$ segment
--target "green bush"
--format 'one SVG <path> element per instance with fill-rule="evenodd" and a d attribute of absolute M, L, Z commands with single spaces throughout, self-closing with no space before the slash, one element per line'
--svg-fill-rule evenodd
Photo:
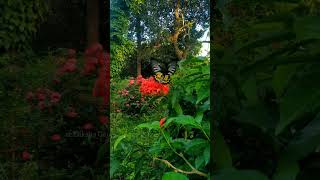
<path fill-rule="evenodd" d="M 26 1 L 14 0 L 2 0 L 0 3 L 0 10 L 1 14 L 0 19 L 0 48 L 4 48 L 7 50 L 11 49 L 14 50 L 24 50 L 30 48 L 30 45 L 32 38 L 36 32 L 41 22 L 45 21 L 45 16 L 48 10 L 46 2 L 42 0 L 30 0 Z"/>
<path fill-rule="evenodd" d="M 195 179 L 209 177 L 210 149 L 210 100 L 209 96 L 210 90 L 210 71 L 208 59 L 201 60 L 191 56 L 189 59 L 180 62 L 180 70 L 173 76 L 172 85 L 167 101 L 169 111 L 168 116 L 164 119 L 155 119 L 155 121 L 144 123 L 137 126 L 139 128 L 148 129 L 154 133 L 158 134 L 159 138 L 152 144 L 148 152 L 158 164 L 162 165 L 165 170 L 162 178 L 167 179 L 181 178 L 182 179 Z M 177 172 L 169 172 L 174 170 Z"/>
<path fill-rule="evenodd" d="M 236 179 L 268 179 L 281 180 L 318 179 L 319 175 L 313 174 L 307 175 L 308 173 L 319 170 L 319 166 L 312 165 L 319 156 L 319 143 L 316 139 L 320 137 L 319 129 L 320 125 L 319 114 L 320 110 L 319 97 L 319 64 L 320 18 L 315 15 L 310 16 L 309 11 L 300 11 L 306 8 L 305 3 L 296 1 L 284 1 L 280 2 L 272 1 L 257 6 L 258 2 L 242 3 L 237 1 L 233 3 L 218 7 L 219 12 L 229 17 L 218 21 L 224 35 L 217 38 L 214 46 L 215 56 L 216 90 L 217 94 L 214 98 L 215 121 L 217 125 L 214 129 L 216 140 L 213 146 L 214 157 L 215 178 L 223 180 L 238 178 Z M 223 28 L 231 19 L 237 21 L 242 18 L 246 20 L 240 24 L 230 23 L 229 29 Z M 260 13 L 254 18 L 248 15 L 250 13 Z M 233 5 L 233 12 L 225 10 Z M 264 11 L 258 11 L 257 7 L 263 7 Z M 232 13 L 241 13 L 241 16 L 232 15 Z M 240 6 L 249 8 L 236 8 Z"/>

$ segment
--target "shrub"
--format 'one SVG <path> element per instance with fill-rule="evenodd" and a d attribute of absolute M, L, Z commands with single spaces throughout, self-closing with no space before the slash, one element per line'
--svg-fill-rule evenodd
<path fill-rule="evenodd" d="M 115 98 L 117 104 L 114 104 L 114 110 L 117 112 L 121 112 L 132 115 L 138 115 L 156 107 L 156 106 L 160 104 L 160 100 L 156 101 L 153 100 L 159 97 L 163 97 L 168 94 L 169 90 L 169 85 L 162 84 L 155 81 L 153 77 L 150 77 L 146 79 L 140 76 L 135 79 L 130 79 L 128 83 L 124 88 L 117 91 L 118 95 Z"/>
<path fill-rule="evenodd" d="M 13 0 L 4 0 L 0 2 L 0 10 L 1 14 L 0 19 L 0 49 L 4 48 L 7 50 L 11 49 L 16 50 L 24 50 L 30 48 L 30 44 L 33 36 L 37 31 L 39 24 L 45 20 L 45 14 L 47 13 L 48 9 L 46 2 L 41 0 L 31 0 L 27 1 Z"/>
<path fill-rule="evenodd" d="M 159 133 L 159 139 L 155 141 L 148 151 L 154 160 L 158 161 L 167 166 L 167 173 L 163 173 L 163 178 L 169 178 L 173 179 L 178 177 L 186 179 L 190 178 L 209 177 L 210 150 L 210 128 L 209 124 L 210 120 L 210 103 L 209 94 L 210 90 L 209 75 L 209 61 L 191 57 L 184 61 L 180 62 L 180 70 L 174 75 L 171 89 L 167 99 L 169 111 L 167 116 L 152 122 L 143 123 L 137 126 L 139 128 L 145 128 L 153 131 Z M 189 106 L 183 106 L 183 102 L 188 102 Z M 169 172 L 174 170 L 176 172 Z"/>

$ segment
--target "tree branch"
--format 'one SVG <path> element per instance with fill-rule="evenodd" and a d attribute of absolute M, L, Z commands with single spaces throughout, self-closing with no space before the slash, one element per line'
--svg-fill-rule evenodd
<path fill-rule="evenodd" d="M 207 174 L 201 172 L 195 169 L 192 169 L 192 171 L 185 171 L 178 168 L 177 168 L 171 164 L 168 160 L 160 159 L 155 157 L 155 158 L 153 159 L 158 160 L 164 163 L 169 167 L 173 169 L 177 172 L 185 174 L 196 174 L 200 176 L 207 177 Z"/>

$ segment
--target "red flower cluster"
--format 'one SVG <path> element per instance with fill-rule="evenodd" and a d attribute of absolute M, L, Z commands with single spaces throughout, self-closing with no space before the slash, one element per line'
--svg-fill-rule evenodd
<path fill-rule="evenodd" d="M 42 110 L 49 108 L 53 105 L 55 105 L 60 101 L 61 97 L 60 93 L 53 91 L 52 91 L 48 89 L 38 88 L 35 93 L 34 93 L 30 91 L 26 94 L 26 99 L 30 104 L 36 103 L 39 109 Z"/>
<path fill-rule="evenodd" d="M 167 95 L 169 92 L 169 85 L 160 83 L 156 81 L 155 80 L 153 77 L 149 77 L 148 79 L 140 78 L 141 83 L 140 87 L 140 91 L 143 96 L 149 96 L 147 95 L 156 96 Z M 137 81 L 138 83 L 138 80 Z"/>
<path fill-rule="evenodd" d="M 23 151 L 22 154 L 22 159 L 25 160 L 25 161 L 30 159 L 31 158 L 31 154 L 27 151 Z"/>
<path fill-rule="evenodd" d="M 69 49 L 68 52 L 68 58 L 57 70 L 56 75 L 58 76 L 62 76 L 64 73 L 69 72 L 75 72 L 77 68 L 76 64 L 77 62 L 76 58 L 75 60 L 76 51 L 72 49 Z"/>
<path fill-rule="evenodd" d="M 104 116 L 100 116 L 99 119 L 99 120 L 102 125 L 106 125 L 108 122 L 108 117 Z"/>
<path fill-rule="evenodd" d="M 85 130 L 90 130 L 94 129 L 94 127 L 92 123 L 88 123 L 84 124 L 82 128 Z"/>
<path fill-rule="evenodd" d="M 85 75 L 87 75 L 95 72 L 98 65 L 98 76 L 95 82 L 94 88 L 92 93 L 94 97 L 103 97 L 103 100 L 104 104 L 107 104 L 109 100 L 109 96 L 110 92 L 109 88 L 110 80 L 109 68 L 110 64 L 110 58 L 108 53 L 103 53 L 103 48 L 100 43 L 96 43 L 86 49 L 85 53 L 86 59 L 84 69 L 82 73 Z"/>
<path fill-rule="evenodd" d="M 60 134 L 54 134 L 51 136 L 51 140 L 56 142 L 61 140 L 61 138 Z"/>

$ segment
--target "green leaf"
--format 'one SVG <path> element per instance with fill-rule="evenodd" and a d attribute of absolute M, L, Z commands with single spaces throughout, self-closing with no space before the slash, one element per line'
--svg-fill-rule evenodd
<path fill-rule="evenodd" d="M 281 159 L 278 164 L 277 171 L 274 175 L 273 180 L 295 180 L 297 175 L 299 172 L 299 166 L 297 162 L 296 161 Z"/>
<path fill-rule="evenodd" d="M 212 140 L 214 141 L 212 148 L 213 146 L 213 160 L 217 167 L 217 169 L 229 168 L 232 167 L 232 159 L 230 151 L 227 145 L 224 140 L 223 136 L 222 135 L 218 130 L 214 130 L 214 135 L 212 136 L 216 139 Z M 230 179 L 232 179 L 231 177 Z"/>
<path fill-rule="evenodd" d="M 202 121 L 204 113 L 205 112 L 208 110 L 210 110 L 210 99 L 208 99 L 205 103 L 198 107 L 197 110 L 195 118 L 195 121 L 200 124 Z"/>
<path fill-rule="evenodd" d="M 282 156 L 286 156 L 288 160 L 289 159 L 295 160 L 299 160 L 303 158 L 307 155 L 312 152 L 319 146 L 320 132 L 320 113 L 318 113 L 316 117 L 310 122 L 299 132 L 292 138 Z"/>
<path fill-rule="evenodd" d="M 296 64 L 287 64 L 289 65 L 280 66 L 279 65 L 273 75 L 272 86 L 273 84 L 273 89 L 275 90 L 277 97 L 281 97 L 282 94 L 284 90 L 287 86 L 289 81 L 294 74 L 298 65 Z"/>
<path fill-rule="evenodd" d="M 195 168 L 198 169 L 204 165 L 205 161 L 203 156 L 201 154 L 199 157 L 198 155 L 196 159 L 195 160 Z"/>
<path fill-rule="evenodd" d="M 190 179 L 186 176 L 182 174 L 174 172 L 169 172 L 165 173 L 162 177 L 162 180 L 188 180 Z"/>
<path fill-rule="evenodd" d="M 320 100 L 319 102 L 320 97 L 319 86 L 320 85 L 319 78 L 319 73 L 311 73 L 306 75 L 300 80 L 296 82 L 294 87 L 290 87 L 284 96 L 280 103 L 280 120 L 276 128 L 276 135 L 280 134 L 287 126 L 293 122 L 307 113 L 311 112 L 315 109 L 320 106 Z"/>
<path fill-rule="evenodd" d="M 310 39 L 320 39 L 320 17 L 318 16 L 310 16 L 306 17 L 298 18 L 294 25 L 294 31 L 296 32 L 297 38 L 297 39 L 301 40 Z"/>
<path fill-rule="evenodd" d="M 116 139 L 116 140 L 114 144 L 113 148 L 115 151 L 117 147 L 120 142 L 125 138 L 126 138 L 126 135 L 122 135 L 120 136 Z"/>
<path fill-rule="evenodd" d="M 273 117 L 268 111 L 266 107 L 265 107 L 260 103 L 258 104 L 254 104 L 250 106 L 245 106 L 237 117 L 236 119 L 238 122 L 247 123 L 255 126 L 263 130 L 274 129 L 275 125 L 276 124 L 278 119 L 274 118 Z"/>
<path fill-rule="evenodd" d="M 153 130 L 151 129 L 155 130 L 159 130 L 160 128 L 160 122 L 158 121 L 154 121 L 149 123 L 144 123 L 137 126 L 136 128 L 148 128 L 149 130 Z"/>
<path fill-rule="evenodd" d="M 193 139 L 186 144 L 186 150 L 184 151 L 199 151 L 205 147 L 210 147 L 210 146 L 207 140 L 198 138 L 197 139 Z"/>
<path fill-rule="evenodd" d="M 117 160 L 113 158 L 109 161 L 111 161 L 110 164 L 111 164 L 110 171 L 110 177 L 113 177 L 113 174 L 117 171 L 120 166 L 120 162 Z"/>
<path fill-rule="evenodd" d="M 246 96 L 247 100 L 247 104 L 256 104 L 258 102 L 257 89 L 256 80 L 254 76 L 252 76 L 246 81 L 245 82 L 242 88 L 243 91 L 245 96 Z"/>
<path fill-rule="evenodd" d="M 209 98 L 210 90 L 209 88 L 202 88 L 198 90 L 197 93 L 197 97 L 196 104 L 197 104 L 203 100 L 207 98 Z"/>
<path fill-rule="evenodd" d="M 214 174 L 214 179 L 217 180 L 268 180 L 267 176 L 257 171 L 251 170 L 245 170 L 227 169 L 222 169 L 215 173 Z"/>
<path fill-rule="evenodd" d="M 180 115 L 176 117 L 172 117 L 168 119 L 169 121 L 169 119 L 173 121 L 171 122 L 173 122 L 180 125 L 187 126 L 191 126 L 197 128 L 201 127 L 200 126 L 200 125 L 192 116 L 188 115 Z"/>
<path fill-rule="evenodd" d="M 210 159 L 210 146 L 206 147 L 203 153 L 204 161 L 205 161 L 205 165 L 207 165 L 209 163 Z"/>

